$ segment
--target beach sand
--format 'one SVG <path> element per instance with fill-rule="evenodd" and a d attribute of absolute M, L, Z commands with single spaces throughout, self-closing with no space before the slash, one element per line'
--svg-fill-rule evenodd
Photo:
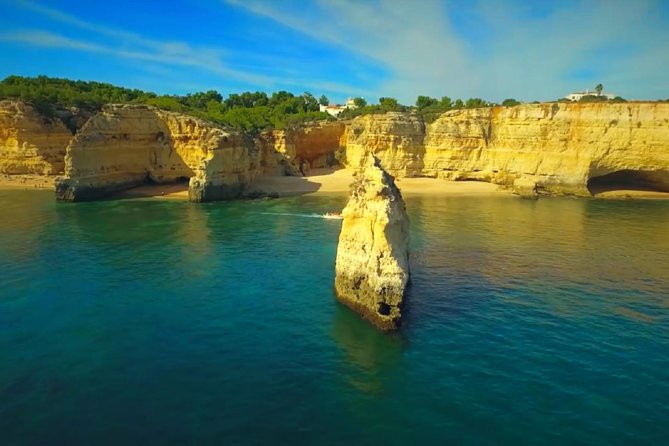
<path fill-rule="evenodd" d="M 618 190 L 613 190 L 594 194 L 594 197 L 598 199 L 659 199 L 663 200 L 669 199 L 669 192 L 664 192 L 640 190 L 627 190 L 622 189 Z"/>
<path fill-rule="evenodd" d="M 144 185 L 122 191 L 114 195 L 114 198 L 126 199 L 149 198 L 169 199 L 184 200 L 188 200 L 188 183 L 179 183 L 175 184 L 158 184 Z"/>
<path fill-rule="evenodd" d="M 272 193 L 278 193 L 280 197 L 313 194 L 331 194 L 348 193 L 350 185 L 353 181 L 353 171 L 346 169 L 312 169 L 308 176 L 301 177 L 291 176 L 261 176 L 248 188 L 247 193 L 257 192 Z M 488 183 L 472 181 L 450 181 L 428 178 L 400 178 L 396 183 L 404 195 L 490 196 L 513 196 L 510 191 L 501 189 L 496 185 Z M 180 184 L 154 185 L 146 185 L 120 192 L 114 197 L 124 199 L 153 198 L 164 199 L 188 199 L 188 183 Z"/>
<path fill-rule="evenodd" d="M 277 193 L 281 196 L 288 196 L 314 194 L 347 193 L 353 180 L 353 171 L 346 169 L 312 169 L 306 177 L 282 176 L 261 176 L 248 188 L 247 192 L 261 191 L 267 193 Z M 514 196 L 509 190 L 490 183 L 474 181 L 452 181 L 430 178 L 400 178 L 395 180 L 403 195 L 476 196 Z M 119 192 L 114 198 L 128 199 L 149 198 L 188 200 L 188 183 L 160 184 L 146 185 Z M 56 176 L 22 175 L 0 175 L 0 189 L 32 190 L 39 189 L 53 190 Z M 598 193 L 593 196 L 598 199 L 669 199 L 669 193 L 639 190 L 626 190 L 622 189 Z"/>
<path fill-rule="evenodd" d="M 249 190 L 260 190 L 266 192 L 277 192 L 281 196 L 320 193 L 347 193 L 353 180 L 353 171 L 346 169 L 312 169 L 307 177 L 260 177 Z M 472 196 L 512 196 L 511 192 L 500 188 L 496 185 L 484 182 L 468 181 L 449 181 L 431 178 L 402 178 L 396 180 L 396 184 L 404 195 L 437 195 Z"/>
<path fill-rule="evenodd" d="M 26 175 L 12 175 L 0 174 L 0 189 L 10 189 L 29 190 L 42 189 L 53 190 L 55 186 L 55 181 L 57 176 Z"/>

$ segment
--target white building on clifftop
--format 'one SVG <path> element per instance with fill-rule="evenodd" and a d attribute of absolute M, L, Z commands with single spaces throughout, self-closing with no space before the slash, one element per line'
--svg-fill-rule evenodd
<path fill-rule="evenodd" d="M 348 98 L 344 105 L 335 104 L 327 105 L 320 105 L 319 110 L 322 112 L 326 112 L 332 116 L 336 117 L 344 110 L 357 108 L 353 98 Z"/>
<path fill-rule="evenodd" d="M 615 95 L 611 93 L 604 93 L 606 92 L 598 93 L 596 91 L 590 92 L 588 89 L 584 92 L 579 92 L 571 93 L 565 96 L 565 98 L 574 101 L 578 101 L 585 96 L 595 96 L 606 97 L 606 99 L 614 99 Z"/>

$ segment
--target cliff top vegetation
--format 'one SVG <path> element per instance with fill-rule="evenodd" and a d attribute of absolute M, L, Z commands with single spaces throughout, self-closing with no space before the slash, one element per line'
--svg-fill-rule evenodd
<path fill-rule="evenodd" d="M 319 105 L 329 105 L 328 97 L 321 95 L 318 99 L 308 92 L 298 95 L 285 91 L 274 92 L 270 95 L 263 92 L 230 93 L 226 99 L 216 90 L 183 95 L 161 95 L 136 89 L 131 89 L 93 81 L 76 81 L 43 76 L 33 77 L 9 76 L 0 82 L 0 99 L 17 99 L 32 103 L 45 116 L 54 116 L 58 108 L 78 107 L 94 111 L 109 103 L 152 105 L 162 109 L 190 114 L 223 126 L 252 133 L 267 129 L 282 129 L 298 126 L 308 122 L 336 119 L 326 113 L 319 111 Z M 498 105 L 509 106 L 519 105 L 520 101 L 510 98 L 499 104 L 479 98 L 455 99 L 445 96 L 439 99 L 421 95 L 417 97 L 414 107 L 400 104 L 397 99 L 390 97 L 380 97 L 378 104 L 370 104 L 363 98 L 354 98 L 355 107 L 340 112 L 339 119 L 350 119 L 357 116 L 395 111 L 416 111 L 428 122 L 432 122 L 441 114 L 450 110 L 478 108 Z M 608 99 L 604 96 L 583 96 L 579 102 L 625 102 L 623 98 Z M 570 101 L 566 98 L 557 101 Z"/>
<path fill-rule="evenodd" d="M 253 133 L 270 128 L 287 128 L 312 121 L 334 119 L 326 113 L 320 112 L 318 100 L 308 92 L 298 96 L 286 91 L 275 92 L 270 96 L 263 92 L 246 92 L 239 94 L 230 94 L 225 100 L 219 92 L 213 90 L 180 96 L 174 95 L 161 95 L 136 89 L 130 89 L 99 82 L 78 81 L 40 76 L 34 78 L 15 76 L 9 76 L 0 82 L 0 99 L 17 99 L 32 103 L 45 116 L 54 116 L 58 108 L 78 107 L 97 111 L 104 105 L 109 103 L 153 105 L 162 109 L 190 114 L 224 126 Z"/>

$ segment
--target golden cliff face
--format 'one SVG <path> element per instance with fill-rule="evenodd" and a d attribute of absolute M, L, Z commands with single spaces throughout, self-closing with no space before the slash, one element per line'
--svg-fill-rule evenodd
<path fill-rule="evenodd" d="M 401 177 L 421 176 L 422 172 L 424 151 L 423 140 L 425 129 L 422 120 L 416 116 L 406 113 L 392 112 L 383 114 L 368 115 L 355 118 L 347 128 L 342 138 L 342 146 L 346 147 L 345 165 L 358 170 L 365 162 L 367 153 L 371 152 L 380 160 L 383 167 L 392 175 Z"/>
<path fill-rule="evenodd" d="M 111 105 L 90 119 L 71 141 L 67 148 L 65 176 L 57 185 L 57 198 L 66 201 L 74 201 L 98 198 L 116 191 L 141 184 L 147 180 L 163 183 L 190 179 L 189 197 L 194 201 L 205 201 L 236 196 L 253 178 L 256 172 L 253 156 L 254 150 L 241 135 L 229 133 L 204 121 L 188 116 L 144 106 Z"/>
<path fill-rule="evenodd" d="M 340 123 L 326 123 L 292 130 L 268 132 L 256 139 L 242 133 L 227 131 L 211 123 L 186 115 L 164 111 L 149 106 L 109 105 L 88 121 L 67 146 L 65 177 L 56 184 L 58 200 L 69 201 L 96 199 L 117 191 L 139 185 L 147 181 L 162 183 L 189 181 L 189 199 L 196 202 L 238 198 L 258 175 L 266 172 L 299 175 L 311 167 L 327 162 L 326 157 L 338 149 L 344 126 Z"/>
<path fill-rule="evenodd" d="M 261 135 L 259 144 L 266 149 L 265 166 L 268 173 L 295 175 L 306 175 L 310 168 L 320 168 L 335 164 L 334 154 L 340 148 L 340 141 L 345 129 L 345 124 L 341 122 L 323 122 L 304 127 L 286 130 L 272 130 Z"/>
<path fill-rule="evenodd" d="M 614 181 L 629 182 L 660 190 L 669 190 L 669 104 L 659 103 L 582 104 L 552 103 L 451 111 L 443 114 L 420 134 L 418 125 L 412 135 L 416 170 L 406 169 L 406 161 L 411 155 L 398 153 L 392 138 L 406 138 L 406 118 L 397 118 L 396 114 L 372 115 L 350 126 L 363 129 L 356 139 L 362 143 L 348 146 L 347 161 L 351 165 L 366 149 L 378 154 L 384 168 L 400 176 L 426 176 L 460 180 L 470 179 L 488 181 L 513 187 L 520 193 L 527 194 L 544 191 L 548 193 L 586 195 L 601 182 Z M 365 132 L 380 126 L 386 128 L 392 135 L 375 136 L 375 131 Z M 373 125 L 369 120 L 379 121 Z"/>
<path fill-rule="evenodd" d="M 389 113 L 359 117 L 349 123 L 329 122 L 296 129 L 266 132 L 255 138 L 188 116 L 144 106 L 109 105 L 80 128 L 81 123 L 70 127 L 78 130 L 74 138 L 61 119 L 44 118 L 28 104 L 5 100 L 0 105 L 0 174 L 66 175 L 59 183 L 58 196 L 62 200 L 91 199 L 150 180 L 160 183 L 191 179 L 191 199 L 195 201 L 234 198 L 259 174 L 303 175 L 311 168 L 336 164 L 338 159 L 356 170 L 363 165 L 367 153 L 374 153 L 388 172 L 395 176 L 425 176 L 459 180 L 483 180 L 507 186 L 521 194 L 533 196 L 539 193 L 588 195 L 614 186 L 669 191 L 669 103 L 574 104 L 568 103 L 527 104 L 509 108 L 501 107 L 449 111 L 430 124 L 425 124 L 418 115 L 407 113 Z M 88 117 L 77 113 L 75 122 L 84 122 Z"/>
<path fill-rule="evenodd" d="M 54 119 L 43 117 L 30 105 L 13 101 L 1 101 L 0 106 L 0 173 L 13 175 L 19 174 L 54 175 L 63 173 L 65 150 L 67 145 L 72 137 L 72 133 L 67 128 L 60 119 Z"/>
<path fill-rule="evenodd" d="M 350 199 L 342 214 L 343 222 L 338 244 L 335 269 L 335 288 L 338 299 L 381 329 L 386 330 L 396 329 L 400 323 L 404 292 L 409 279 L 409 221 L 401 194 L 392 177 L 381 168 L 378 159 L 370 155 L 365 162 L 362 171 L 358 173 L 352 186 Z"/>

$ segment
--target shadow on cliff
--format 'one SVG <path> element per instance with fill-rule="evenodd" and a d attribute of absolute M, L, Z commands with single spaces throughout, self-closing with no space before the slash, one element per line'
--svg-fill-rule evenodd
<path fill-rule="evenodd" d="M 627 170 L 620 170 L 608 174 L 589 178 L 587 186 L 589 192 L 594 195 L 601 193 L 620 190 L 628 190 L 654 192 L 669 192 L 669 172 L 661 171 Z"/>
<path fill-rule="evenodd" d="M 307 176 L 293 176 L 265 175 L 258 178 L 247 188 L 247 196 L 255 193 L 274 194 L 281 196 L 296 196 L 309 194 L 326 189 L 332 192 L 347 192 L 352 180 L 345 169 L 338 167 L 311 169 Z M 327 183 L 327 187 L 323 186 Z"/>

